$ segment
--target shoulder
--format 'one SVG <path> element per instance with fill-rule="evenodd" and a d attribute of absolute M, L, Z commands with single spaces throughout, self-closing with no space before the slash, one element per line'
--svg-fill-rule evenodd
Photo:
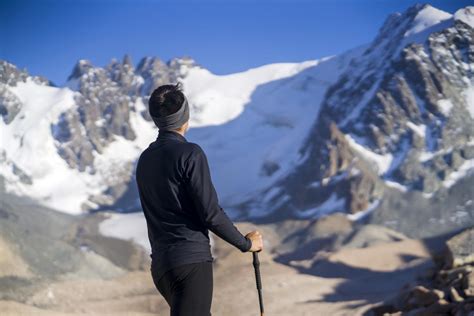
<path fill-rule="evenodd" d="M 150 146 L 146 148 L 140 153 L 139 157 L 138 155 L 137 164 L 139 164 L 147 158 L 148 155 L 149 157 L 150 151 Z"/>
<path fill-rule="evenodd" d="M 139 164 L 144 158 L 145 157 L 146 157 L 149 151 L 149 147 L 146 148 L 142 151 L 138 157 L 137 161 L 138 161 Z"/>
<path fill-rule="evenodd" d="M 192 142 L 187 142 L 186 144 L 188 148 L 189 152 L 189 154 L 193 156 L 200 155 L 205 155 L 204 151 L 200 145 L 196 143 Z"/>
<path fill-rule="evenodd" d="M 142 151 L 138 157 L 135 167 L 135 172 L 136 178 L 138 178 L 140 173 L 141 173 L 142 168 L 145 168 L 148 162 L 147 156 L 149 151 L 147 147 L 146 149 Z"/>
<path fill-rule="evenodd" d="M 187 142 L 186 145 L 186 156 L 185 165 L 189 165 L 189 163 L 200 161 L 204 160 L 207 161 L 207 158 L 205 153 L 203 149 L 199 144 L 191 142 Z"/>

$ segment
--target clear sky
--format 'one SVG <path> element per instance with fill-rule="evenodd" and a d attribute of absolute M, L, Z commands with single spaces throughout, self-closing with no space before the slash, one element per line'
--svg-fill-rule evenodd
<path fill-rule="evenodd" d="M 213 73 L 221 75 L 241 71 L 265 64 L 279 62 L 298 62 L 333 55 L 372 40 L 389 13 L 401 12 L 415 3 L 428 3 L 435 7 L 451 13 L 462 7 L 472 4 L 472 1 L 454 0 L 411 1 L 407 0 L 251 0 L 175 0 L 171 1 L 149 0 L 76 0 L 0 0 L 0 58 L 13 63 L 22 69 L 26 68 L 32 75 L 43 75 L 58 85 L 63 85 L 77 60 L 88 59 L 96 66 L 105 66 L 114 57 L 121 60 L 126 53 L 130 54 L 135 66 L 143 56 L 156 56 L 166 61 L 174 57 L 190 56 Z"/>

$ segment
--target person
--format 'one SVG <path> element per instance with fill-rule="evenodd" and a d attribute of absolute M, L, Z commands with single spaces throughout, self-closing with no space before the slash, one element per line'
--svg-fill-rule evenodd
<path fill-rule="evenodd" d="M 262 234 L 256 229 L 243 236 L 220 205 L 211 177 L 207 157 L 201 146 L 186 139 L 184 135 L 189 130 L 189 105 L 180 82 L 160 86 L 153 91 L 149 100 L 149 114 L 159 130 L 157 138 L 141 153 L 136 166 L 136 179 L 140 201 L 146 221 L 151 250 L 150 256 L 152 260 L 150 269 L 153 282 L 170 307 L 170 316 L 207 316 L 211 315 L 211 309 L 213 289 L 213 265 L 214 258 L 211 253 L 209 230 L 243 252 L 259 252 L 263 250 Z"/>

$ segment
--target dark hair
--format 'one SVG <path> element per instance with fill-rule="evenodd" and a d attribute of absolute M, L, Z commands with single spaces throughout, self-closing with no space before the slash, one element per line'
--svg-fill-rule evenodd
<path fill-rule="evenodd" d="M 181 105 L 184 101 L 184 95 L 181 89 L 182 87 L 181 82 L 179 82 L 174 85 L 170 84 L 160 86 L 153 91 L 150 97 L 149 102 L 149 112 L 151 116 L 160 117 L 169 115 L 175 113 L 179 109 Z"/>

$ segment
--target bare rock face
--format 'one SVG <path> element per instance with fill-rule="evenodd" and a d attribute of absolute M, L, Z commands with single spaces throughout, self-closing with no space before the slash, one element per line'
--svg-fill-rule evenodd
<path fill-rule="evenodd" d="M 5 124 L 9 124 L 16 116 L 19 112 L 22 104 L 18 97 L 16 96 L 7 89 L 5 84 L 0 83 L 0 114 Z"/>
<path fill-rule="evenodd" d="M 142 58 L 136 70 L 129 55 L 125 55 L 121 63 L 115 57 L 105 68 L 95 67 L 87 60 L 78 61 L 68 79 L 67 85 L 72 89 L 78 92 L 75 97 L 77 107 L 61 115 L 59 122 L 56 126 L 52 126 L 53 135 L 60 143 L 58 151 L 71 167 L 84 172 L 88 166 L 91 173 L 95 172 L 93 152 L 103 153 L 106 147 L 118 136 L 131 140 L 136 139 L 136 133 L 130 124 L 130 112 L 136 112 L 135 103 L 138 98 L 142 98 L 144 104 L 148 103 L 148 96 L 158 86 L 179 77 L 180 66 L 180 59 L 173 59 L 167 64 L 162 63 L 159 59 L 150 57 Z M 142 111 L 141 115 L 147 120 L 152 121 L 147 111 Z"/>
<path fill-rule="evenodd" d="M 329 129 L 329 142 L 327 143 L 327 147 L 329 159 L 328 164 L 328 168 L 326 169 L 325 178 L 334 176 L 339 172 L 347 169 L 354 156 L 354 154 L 349 145 L 347 141 L 344 137 L 344 134 L 340 131 L 335 123 L 331 121 Z"/>
<path fill-rule="evenodd" d="M 77 84 L 77 88 L 80 93 L 76 95 L 76 101 L 79 108 L 71 110 L 71 114 L 62 116 L 67 122 L 57 128 L 68 129 L 68 127 L 77 125 L 83 127 L 94 150 L 102 154 L 104 149 L 113 139 L 114 135 L 121 136 L 129 140 L 133 140 L 136 136 L 130 124 L 129 117 L 130 110 L 133 104 L 133 100 L 119 87 L 122 82 L 117 83 L 111 79 L 109 74 L 105 69 L 93 67 L 87 60 L 82 60 L 77 63 L 69 80 L 74 80 Z M 126 80 L 115 71 L 112 76 L 119 80 Z M 68 132 L 72 135 L 80 133 L 70 127 Z M 69 138 L 56 138 L 62 142 L 69 141 Z M 124 67 L 124 72 L 126 75 L 129 67 Z M 73 143 L 69 143 L 64 147 L 73 146 Z"/>
<path fill-rule="evenodd" d="M 0 60 L 0 83 L 6 85 L 15 86 L 19 82 L 25 82 L 29 78 L 36 83 L 40 85 L 47 85 L 54 86 L 54 84 L 50 81 L 44 77 L 40 76 L 32 76 L 28 74 L 26 68 L 22 70 L 18 69 L 15 65 L 4 60 Z"/>
<path fill-rule="evenodd" d="M 0 60 L 0 116 L 3 120 L 5 124 L 9 124 L 15 117 L 21 109 L 22 104 L 18 97 L 8 90 L 6 86 L 16 86 L 18 82 L 25 82 L 28 78 L 37 84 L 42 85 L 53 85 L 50 81 L 43 77 L 39 76 L 30 76 L 26 70 L 27 69 L 21 70 L 14 65 L 4 60 Z"/>
<path fill-rule="evenodd" d="M 148 104 L 148 97 L 155 88 L 179 77 L 180 59 L 173 59 L 168 64 L 162 63 L 158 58 L 144 57 L 135 68 L 129 55 L 125 55 L 121 63 L 115 58 L 104 68 L 94 66 L 87 60 L 81 60 L 77 63 L 68 79 L 68 86 L 77 92 L 75 99 L 77 107 L 62 114 L 57 125 L 52 127 L 53 135 L 58 142 L 58 152 L 68 163 L 72 167 L 93 174 L 97 172 L 94 162 L 94 153 L 103 153 L 109 144 L 119 137 L 132 141 L 136 139 L 136 132 L 133 128 L 130 121 L 131 113 L 137 112 L 136 102 L 139 98 L 143 104 Z M 114 179 L 107 183 L 107 188 L 100 194 L 89 198 L 92 203 L 100 205 L 111 205 L 123 195 L 132 176 L 133 162 L 115 171 Z M 151 118 L 147 110 L 142 110 L 138 115 L 151 122 Z"/>
<path fill-rule="evenodd" d="M 461 233 L 453 237 L 447 242 L 448 252 L 446 263 L 447 266 L 455 268 L 457 267 L 469 265 L 474 265 L 474 227 L 465 230 Z"/>

